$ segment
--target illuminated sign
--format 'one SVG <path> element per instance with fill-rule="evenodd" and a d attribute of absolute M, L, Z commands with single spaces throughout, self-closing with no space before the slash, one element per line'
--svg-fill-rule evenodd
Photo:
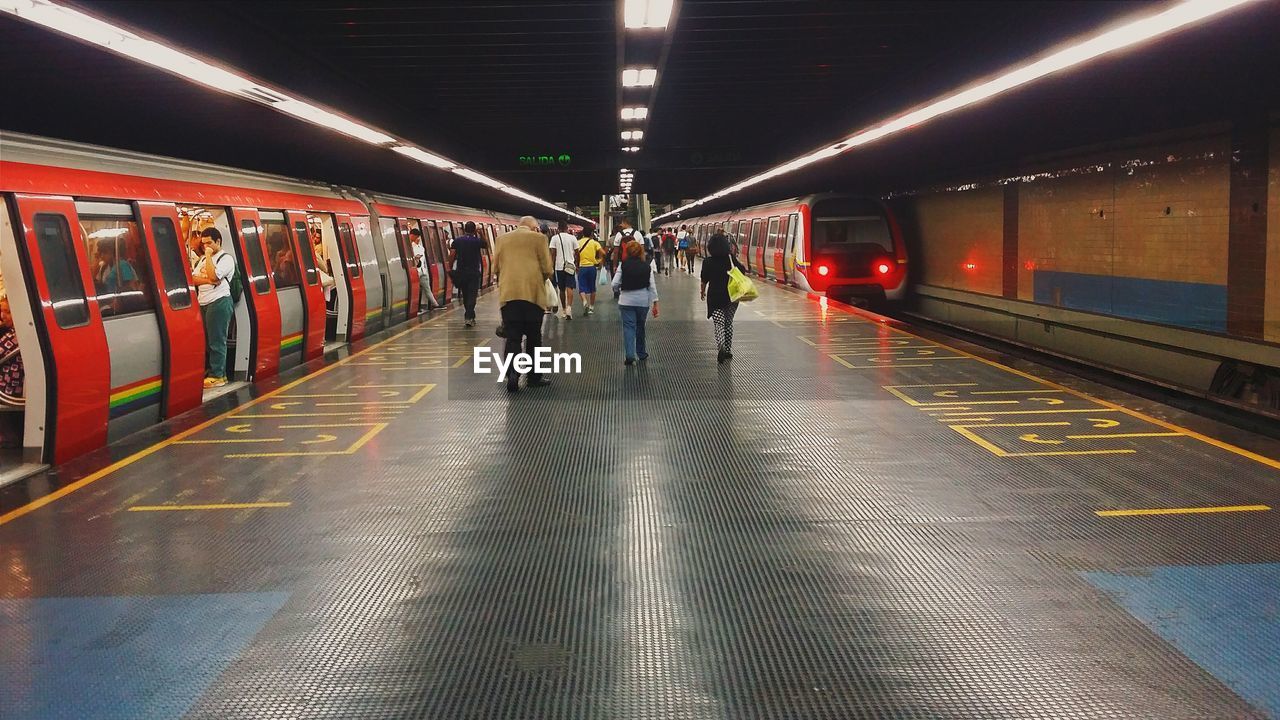
<path fill-rule="evenodd" d="M 572 155 L 565 153 L 557 155 L 544 154 L 540 155 L 522 155 L 518 157 L 519 165 L 523 167 L 566 167 L 572 164 Z"/>

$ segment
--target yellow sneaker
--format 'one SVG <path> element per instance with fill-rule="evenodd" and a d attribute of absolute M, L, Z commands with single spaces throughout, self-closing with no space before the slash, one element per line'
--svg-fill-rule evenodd
<path fill-rule="evenodd" d="M 203 386 L 206 388 L 212 388 L 224 386 L 227 384 L 227 378 L 223 377 L 206 377 L 203 382 Z"/>

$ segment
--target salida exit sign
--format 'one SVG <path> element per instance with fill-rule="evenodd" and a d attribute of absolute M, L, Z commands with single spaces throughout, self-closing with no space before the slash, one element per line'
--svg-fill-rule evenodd
<path fill-rule="evenodd" d="M 538 155 L 522 155 L 518 157 L 518 161 L 521 166 L 528 167 L 563 167 L 571 165 L 572 161 L 572 156 L 567 153 L 561 153 L 557 155 L 546 154 Z"/>

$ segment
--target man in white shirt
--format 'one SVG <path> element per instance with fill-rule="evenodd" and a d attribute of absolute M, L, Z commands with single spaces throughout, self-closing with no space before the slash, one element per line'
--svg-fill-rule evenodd
<path fill-rule="evenodd" d="M 567 232 L 567 222 L 561 219 L 557 226 L 558 232 L 550 238 L 549 247 L 552 259 L 553 273 L 553 283 L 558 289 L 564 319 L 572 319 L 573 294 L 576 277 L 576 269 L 575 253 L 577 246 L 577 238 Z"/>
<path fill-rule="evenodd" d="M 621 248 L 624 243 L 634 239 L 642 243 L 649 250 L 644 233 L 633 228 L 629 219 L 624 217 L 621 221 L 621 229 L 612 237 L 610 255 L 611 266 L 616 270 L 621 262 Z M 614 289 L 614 296 L 615 300 L 619 298 L 621 291 Z"/>
<path fill-rule="evenodd" d="M 421 230 L 413 227 L 409 232 L 412 249 L 412 261 L 419 276 L 420 299 L 424 292 L 427 298 L 426 307 L 428 311 L 440 306 L 435 297 L 431 283 L 426 254 Z"/>
<path fill-rule="evenodd" d="M 234 308 L 233 304 L 230 282 L 236 271 L 235 259 L 222 249 L 222 238 L 219 229 L 209 227 L 200 234 L 204 254 L 196 263 L 192 273 L 197 289 L 197 298 L 203 318 L 207 342 L 205 388 L 219 387 L 227 384 L 227 351 L 228 331 Z"/>

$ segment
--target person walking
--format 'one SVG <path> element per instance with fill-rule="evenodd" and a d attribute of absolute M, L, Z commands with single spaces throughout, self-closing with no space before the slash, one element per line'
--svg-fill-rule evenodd
<path fill-rule="evenodd" d="M 622 254 L 622 249 L 626 242 L 633 240 L 641 242 L 643 247 L 646 239 L 643 233 L 638 230 L 634 229 L 629 219 L 624 217 L 620 222 L 621 227 L 613 237 L 610 252 L 610 274 L 616 276 L 620 263 L 623 259 Z M 619 298 L 619 292 L 614 285 L 614 296 L 615 300 Z"/>
<path fill-rule="evenodd" d="M 576 249 L 578 291 L 582 297 L 584 308 L 584 316 L 594 315 L 594 307 L 596 299 L 598 275 L 599 268 L 604 256 L 604 249 L 594 236 L 590 229 L 585 229 Z"/>
<path fill-rule="evenodd" d="M 665 228 L 662 233 L 661 238 L 661 245 L 663 254 L 666 259 L 665 268 L 665 275 L 670 276 L 672 270 L 679 266 L 682 260 L 682 254 L 678 253 L 676 239 L 675 235 L 670 228 Z"/>
<path fill-rule="evenodd" d="M 688 230 L 687 225 L 682 225 L 677 235 L 677 248 L 681 263 L 681 269 L 693 274 L 694 270 L 693 265 L 693 255 L 689 252 L 692 247 L 692 237 Z"/>
<path fill-rule="evenodd" d="M 731 252 L 730 243 L 724 235 L 718 232 L 709 239 L 707 247 L 708 255 L 702 263 L 700 298 L 707 301 L 707 316 L 713 320 L 715 337 L 718 349 L 717 362 L 722 363 L 732 358 L 733 320 L 739 303 L 730 301 L 728 286 L 730 269 L 735 266 L 742 270 L 746 271 Z"/>
<path fill-rule="evenodd" d="M 462 293 L 464 306 L 464 327 L 474 326 L 476 321 L 475 306 L 480 285 L 482 268 L 481 259 L 485 242 L 477 236 L 475 222 L 467 221 L 463 228 L 463 233 L 450 244 L 449 264 L 452 269 L 454 283 Z"/>
<path fill-rule="evenodd" d="M 511 357 L 521 352 L 521 340 L 524 340 L 523 350 L 531 359 L 542 342 L 541 332 L 546 300 L 545 282 L 552 276 L 552 263 L 546 236 L 539 232 L 537 220 L 530 216 L 521 217 L 516 229 L 502 235 L 496 240 L 493 261 L 493 272 L 497 280 L 505 340 L 505 356 Z M 550 380 L 531 369 L 528 374 L 527 386 L 534 387 L 550 384 Z M 507 391 L 513 393 L 519 391 L 519 377 L 512 366 L 506 378 Z"/>
<path fill-rule="evenodd" d="M 620 295 L 618 304 L 622 322 L 624 340 L 625 364 L 629 366 L 648 357 L 645 326 L 646 316 L 652 306 L 652 314 L 656 318 L 659 314 L 656 272 L 646 260 L 644 246 L 638 241 L 632 240 L 623 245 L 623 260 L 612 281 L 612 288 Z"/>
<path fill-rule="evenodd" d="M 560 305 L 563 309 L 563 316 L 566 320 L 572 319 L 573 295 L 576 282 L 577 261 L 576 257 L 577 239 L 567 231 L 567 222 L 561 219 L 558 223 L 558 232 L 550 240 L 549 247 L 555 272 L 553 282 L 557 289 Z"/>

